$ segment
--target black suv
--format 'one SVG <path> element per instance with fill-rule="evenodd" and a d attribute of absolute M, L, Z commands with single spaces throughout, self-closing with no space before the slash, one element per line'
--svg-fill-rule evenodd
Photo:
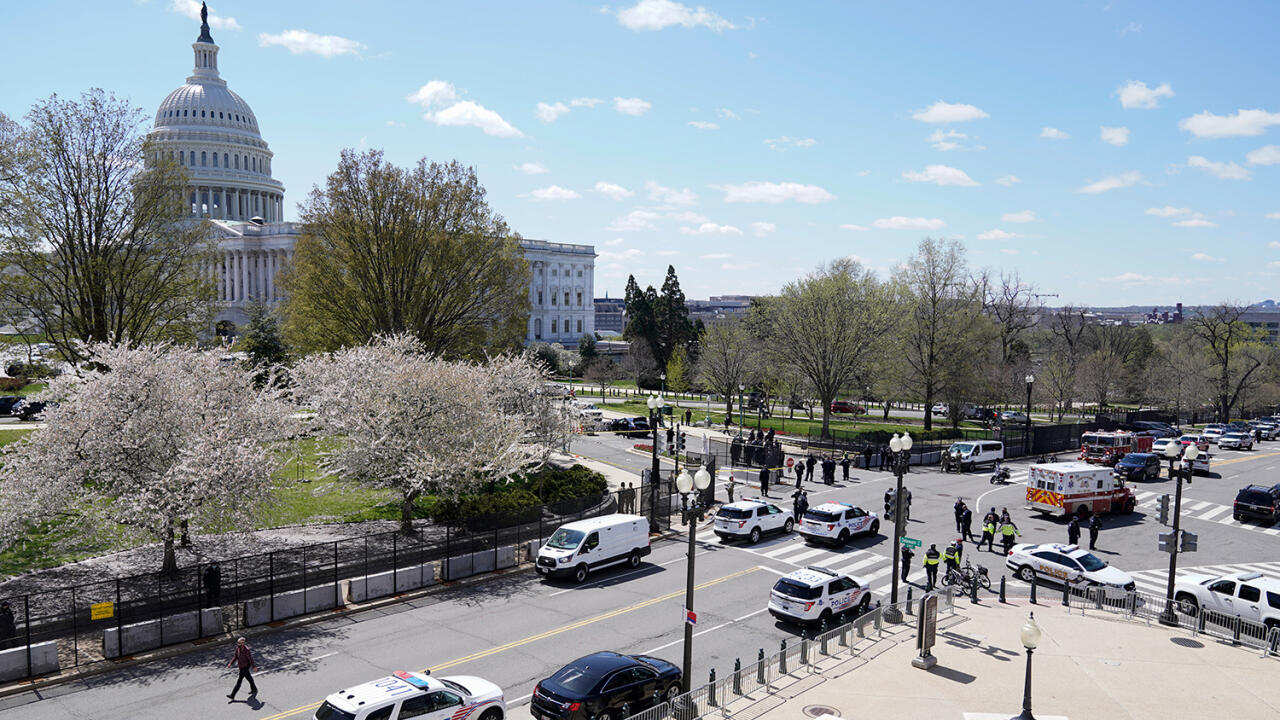
<path fill-rule="evenodd" d="M 1233 507 L 1233 518 L 1239 520 L 1250 518 L 1273 522 L 1280 521 L 1280 484 L 1269 487 L 1256 485 L 1246 486 L 1239 491 L 1235 499 Z"/>
<path fill-rule="evenodd" d="M 1151 453 L 1128 453 L 1114 467 L 1113 476 L 1131 482 L 1158 479 L 1161 471 L 1161 461 L 1159 456 Z"/>
<path fill-rule="evenodd" d="M 535 720 L 621 720 L 643 709 L 664 702 L 669 702 L 681 693 L 681 670 L 673 664 L 651 656 L 622 654 L 605 651 L 585 656 L 566 665 L 549 677 L 538 683 L 531 698 L 530 709 Z"/>

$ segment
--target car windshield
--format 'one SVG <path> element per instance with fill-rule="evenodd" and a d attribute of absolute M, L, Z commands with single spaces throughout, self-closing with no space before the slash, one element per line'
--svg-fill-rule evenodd
<path fill-rule="evenodd" d="M 1145 464 L 1145 456 L 1130 454 L 1121 459 L 1119 464 L 1127 466 L 1141 466 Z"/>
<path fill-rule="evenodd" d="M 354 720 L 355 715 L 337 708 L 326 701 L 317 710 L 314 716 L 315 720 Z"/>
<path fill-rule="evenodd" d="M 786 578 L 778 580 L 773 589 L 777 593 L 787 596 L 807 600 L 813 600 L 821 597 L 821 587 L 812 587 Z"/>
<path fill-rule="evenodd" d="M 572 549 L 577 547 L 585 536 L 585 532 L 562 527 L 555 532 L 547 542 L 547 546 L 556 549 Z"/>
<path fill-rule="evenodd" d="M 1254 504 L 1270 504 L 1270 497 L 1267 492 L 1260 490 L 1242 490 L 1238 493 L 1237 500 Z"/>
<path fill-rule="evenodd" d="M 736 520 L 747 519 L 752 517 L 753 510 L 749 508 L 739 508 L 721 507 L 716 515 L 721 518 Z"/>
<path fill-rule="evenodd" d="M 1083 567 L 1085 571 L 1093 572 L 1101 570 L 1107 567 L 1107 564 L 1092 554 L 1087 553 L 1075 558 Z"/>
<path fill-rule="evenodd" d="M 805 512 L 804 517 L 805 519 L 831 523 L 832 522 L 839 522 L 841 513 L 812 509 Z"/>
<path fill-rule="evenodd" d="M 581 697 L 591 692 L 598 683 L 601 677 L 600 672 L 592 668 L 579 666 L 575 663 L 562 668 L 549 678 L 549 682 L 556 685 L 567 694 Z"/>
<path fill-rule="evenodd" d="M 970 443 L 954 443 L 949 449 L 950 452 L 957 453 L 968 453 L 972 451 L 974 447 L 974 445 Z"/>
<path fill-rule="evenodd" d="M 1224 439 L 1230 438 L 1228 439 L 1238 440 L 1242 439 L 1246 436 L 1240 433 L 1228 433 L 1223 436 Z"/>

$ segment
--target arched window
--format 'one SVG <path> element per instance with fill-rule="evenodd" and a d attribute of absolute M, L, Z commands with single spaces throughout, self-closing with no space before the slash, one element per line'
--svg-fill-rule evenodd
<path fill-rule="evenodd" d="M 206 117 L 206 111 L 202 110 L 201 113 L 201 118 Z"/>
<path fill-rule="evenodd" d="M 225 168 L 229 167 L 229 156 L 226 152 L 223 155 L 223 167 Z"/>
<path fill-rule="evenodd" d="M 179 165 L 186 165 L 185 151 L 179 151 Z"/>
<path fill-rule="evenodd" d="M 541 339 L 542 335 L 542 318 L 538 318 L 534 320 L 534 331 L 535 339 Z"/>
<path fill-rule="evenodd" d="M 202 151 L 200 156 L 201 160 L 201 167 L 207 166 L 207 152 Z"/>
<path fill-rule="evenodd" d="M 213 167 L 217 168 L 218 166 L 218 156 L 216 152 L 212 154 L 212 161 Z"/>
<path fill-rule="evenodd" d="M 234 166 L 235 164 L 235 169 L 239 170 L 240 168 L 240 156 L 236 156 Z"/>

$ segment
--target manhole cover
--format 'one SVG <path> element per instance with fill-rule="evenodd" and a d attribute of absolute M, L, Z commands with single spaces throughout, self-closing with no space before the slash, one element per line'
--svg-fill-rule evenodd
<path fill-rule="evenodd" d="M 831 716 L 835 718 L 840 718 L 839 711 L 834 707 L 822 705 L 809 705 L 802 709 L 803 714 L 808 717 L 817 718 L 825 716 Z"/>

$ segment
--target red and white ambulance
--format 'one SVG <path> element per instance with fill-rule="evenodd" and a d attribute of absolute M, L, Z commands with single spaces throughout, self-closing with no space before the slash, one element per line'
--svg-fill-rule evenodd
<path fill-rule="evenodd" d="M 1064 517 L 1073 513 L 1084 517 L 1094 513 L 1131 513 L 1136 506 L 1136 496 L 1123 479 L 1114 477 L 1109 468 L 1078 461 L 1058 463 L 1032 464 L 1028 472 L 1026 498 L 1028 507 L 1035 511 Z"/>
<path fill-rule="evenodd" d="M 1079 459 L 1086 462 L 1113 466 L 1127 454 L 1137 452 L 1150 452 L 1154 438 L 1125 431 L 1091 431 L 1083 434 L 1081 438 L 1081 451 Z"/>

